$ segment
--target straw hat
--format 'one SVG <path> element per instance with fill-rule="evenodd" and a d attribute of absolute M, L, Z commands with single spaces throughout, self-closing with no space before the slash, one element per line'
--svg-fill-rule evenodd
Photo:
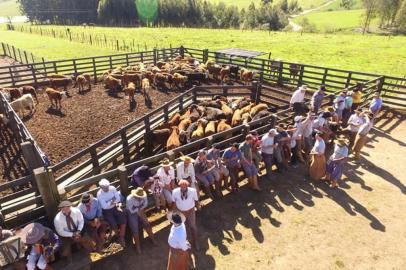
<path fill-rule="evenodd" d="M 179 181 L 179 186 L 182 187 L 188 187 L 190 185 L 188 181 L 183 179 Z"/>
<path fill-rule="evenodd" d="M 327 107 L 326 107 L 325 111 L 328 112 L 333 112 L 336 110 L 331 106 Z"/>
<path fill-rule="evenodd" d="M 145 191 L 142 187 L 138 187 L 138 188 L 131 190 L 131 195 L 136 198 L 143 199 L 146 197 L 147 197 L 147 193 Z"/>
<path fill-rule="evenodd" d="M 185 161 L 190 161 L 188 162 L 193 163 L 196 161 L 194 159 L 188 156 L 184 155 L 180 157 L 180 160 Z"/>
<path fill-rule="evenodd" d="M 302 121 L 304 117 L 300 115 L 294 117 L 294 122 L 298 122 Z"/>
<path fill-rule="evenodd" d="M 110 181 L 104 178 L 99 181 L 99 186 L 103 187 L 107 187 L 110 186 Z"/>
<path fill-rule="evenodd" d="M 337 141 L 337 145 L 342 146 L 344 146 L 348 144 L 349 143 L 347 138 L 342 136 L 338 138 L 337 137 L 336 143 Z"/>
<path fill-rule="evenodd" d="M 44 236 L 45 232 L 45 227 L 39 223 L 31 223 L 24 227 L 21 233 L 21 240 L 25 243 L 29 245 L 35 244 L 37 242 Z"/>
<path fill-rule="evenodd" d="M 170 211 L 167 213 L 167 217 L 170 222 L 176 225 L 179 225 L 185 222 L 186 221 L 186 217 L 180 212 L 176 211 Z"/>
<path fill-rule="evenodd" d="M 164 158 L 161 162 L 161 166 L 162 166 L 164 167 L 173 165 L 173 161 L 172 163 L 168 158 Z"/>

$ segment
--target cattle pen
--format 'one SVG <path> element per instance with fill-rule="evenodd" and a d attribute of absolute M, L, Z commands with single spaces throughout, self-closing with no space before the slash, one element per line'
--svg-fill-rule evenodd
<path fill-rule="evenodd" d="M 250 130 L 255 130 L 262 134 L 278 122 L 289 122 L 291 118 L 288 101 L 294 87 L 306 83 L 313 91 L 320 85 L 326 85 L 330 95 L 345 88 L 352 88 L 361 83 L 364 93 L 364 104 L 370 99 L 375 91 L 381 92 L 387 106 L 406 108 L 406 79 L 389 76 L 329 68 L 257 58 L 237 58 L 206 50 L 179 47 L 166 49 L 155 49 L 151 51 L 55 61 L 47 61 L 18 65 L 13 68 L 0 66 L 0 87 L 43 84 L 49 74 L 57 73 L 68 75 L 77 75 L 85 72 L 93 75 L 95 84 L 103 71 L 119 66 L 130 65 L 140 62 L 155 64 L 159 61 L 164 61 L 176 55 L 189 55 L 202 62 L 212 59 L 217 63 L 238 66 L 257 71 L 255 81 L 249 86 L 239 85 L 193 86 L 165 104 L 134 120 L 86 148 L 56 164 L 50 164 L 33 137 L 2 95 L 0 95 L 1 110 L 11 119 L 10 125 L 14 134 L 20 134 L 23 152 L 31 174 L 0 185 L 0 192 L 16 186 L 29 185 L 29 187 L 0 199 L 0 224 L 9 227 L 17 227 L 32 221 L 47 217 L 51 220 L 56 210 L 57 202 L 63 197 L 77 202 L 84 190 L 91 188 L 90 192 L 96 192 L 95 184 L 102 178 L 108 178 L 126 195 L 129 191 L 128 178 L 134 168 L 145 164 L 156 167 L 161 159 L 165 157 L 175 160 L 180 153 L 194 155 L 200 146 L 209 146 L 214 142 L 219 142 L 222 149 L 232 142 L 239 142 Z M 161 151 L 156 152 L 145 139 L 145 135 L 175 113 L 180 111 L 199 100 L 209 98 L 214 95 L 223 95 L 227 97 L 248 97 L 258 102 L 262 102 L 277 109 L 276 114 L 235 127 L 222 133 L 218 133 L 167 152 Z M 63 169 L 80 160 L 80 164 L 67 171 Z M 3 54 L 13 58 L 5 48 L 3 43 Z M 230 134 L 231 138 L 224 140 Z"/>

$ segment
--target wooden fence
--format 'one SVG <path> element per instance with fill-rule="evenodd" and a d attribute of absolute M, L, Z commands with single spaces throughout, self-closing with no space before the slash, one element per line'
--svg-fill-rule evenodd
<path fill-rule="evenodd" d="M 40 59 L 31 53 L 11 45 L 1 42 L 3 53 L 2 55 L 11 58 L 20 63 L 25 64 L 34 63 L 42 61 L 44 61 L 44 58 Z"/>

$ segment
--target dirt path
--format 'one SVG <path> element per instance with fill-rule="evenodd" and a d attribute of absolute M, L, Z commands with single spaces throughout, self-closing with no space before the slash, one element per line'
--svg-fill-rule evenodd
<path fill-rule="evenodd" d="M 405 115 L 387 113 L 377 124 L 370 143 L 366 146 L 361 164 L 349 163 L 345 173 L 345 181 L 338 190 L 333 190 L 323 183 L 314 183 L 304 179 L 304 168 L 290 169 L 286 174 L 274 176 L 272 181 L 261 180 L 263 191 L 259 194 L 244 189 L 237 195 L 228 195 L 222 200 L 211 203 L 198 213 L 198 225 L 202 250 L 195 255 L 196 269 L 372 269 L 404 269 L 406 246 L 406 180 L 404 173 L 406 146 L 405 138 L 406 130 Z M 95 268 L 99 270 L 132 269 L 165 269 L 168 249 L 166 243 L 169 227 L 166 222 L 163 227 L 156 228 L 159 241 L 158 247 L 147 241 L 143 244 L 144 251 L 141 256 L 137 256 L 131 246 L 121 253 L 96 263 Z"/>
<path fill-rule="evenodd" d="M 296 31 L 300 31 L 302 28 L 302 26 L 294 22 L 293 19 L 299 16 L 302 16 L 312 12 L 317 11 L 331 4 L 338 0 L 331 0 L 318 7 L 311 9 L 305 10 L 298 14 L 293 15 L 288 18 L 289 23 L 292 27 L 292 30 L 298 32 Z"/>

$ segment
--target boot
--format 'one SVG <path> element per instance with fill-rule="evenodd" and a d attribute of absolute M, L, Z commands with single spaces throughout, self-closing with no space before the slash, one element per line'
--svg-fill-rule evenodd
<path fill-rule="evenodd" d="M 214 197 L 211 191 L 211 190 L 210 186 L 204 186 L 204 188 L 206 195 L 212 199 L 213 201 L 214 199 Z"/>
<path fill-rule="evenodd" d="M 258 181 L 257 177 L 253 176 L 255 177 L 252 177 L 252 187 L 251 185 L 252 189 L 253 189 L 257 191 L 261 191 L 261 190 L 258 185 Z"/>
<path fill-rule="evenodd" d="M 221 181 L 216 181 L 215 184 L 216 193 L 218 197 L 222 197 L 223 195 L 221 191 Z"/>
<path fill-rule="evenodd" d="M 135 246 L 137 254 L 141 254 L 140 240 L 138 235 L 134 236 L 133 237 L 133 242 Z"/>
<path fill-rule="evenodd" d="M 150 226 L 144 229 L 146 230 L 146 231 L 153 244 L 153 245 L 157 245 L 156 241 L 155 240 L 154 235 L 152 231 L 152 227 Z"/>
<path fill-rule="evenodd" d="M 122 224 L 118 227 L 120 228 L 119 233 L 119 237 L 118 241 L 120 245 L 121 245 L 124 249 L 126 245 L 125 242 L 125 236 L 126 228 L 126 224 Z"/>

